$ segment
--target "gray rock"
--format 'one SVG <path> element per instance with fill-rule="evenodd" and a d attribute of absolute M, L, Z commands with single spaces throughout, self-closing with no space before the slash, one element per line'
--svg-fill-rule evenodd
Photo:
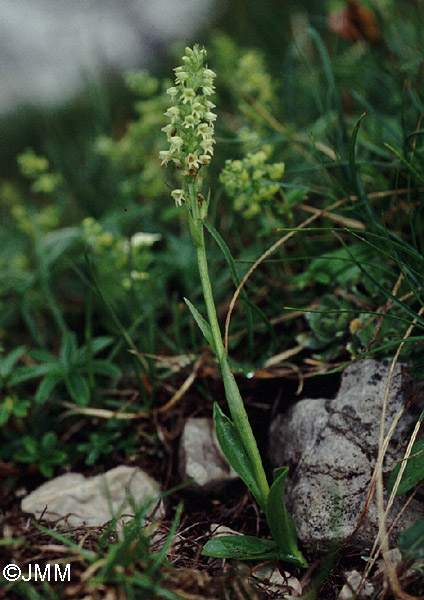
<path fill-rule="evenodd" d="M 297 525 L 299 538 L 303 544 L 312 549 L 322 548 L 345 540 L 353 533 L 364 505 L 377 456 L 382 404 L 390 366 L 390 361 L 363 360 L 349 366 L 345 369 L 337 396 L 333 399 L 307 399 L 299 401 L 284 414 L 278 416 L 271 425 L 270 438 L 270 459 L 274 466 L 291 466 L 286 486 L 287 504 Z M 383 470 L 385 484 L 395 464 L 402 456 L 411 432 L 420 412 L 419 407 L 413 406 L 403 416 L 397 426 L 386 454 Z M 395 417 L 405 403 L 410 399 L 414 389 L 414 382 L 405 372 L 405 365 L 396 365 L 389 394 L 385 428 L 386 433 Z M 372 545 L 378 530 L 378 518 L 374 500 L 360 529 L 352 541 L 354 545 L 366 547 Z M 422 505 L 414 499 L 402 516 L 394 531 L 395 537 L 424 513 Z M 406 501 L 401 497 L 395 500 L 387 525 L 391 524 Z"/>
<path fill-rule="evenodd" d="M 102 526 L 115 516 L 119 517 L 120 523 L 130 520 L 134 515 L 134 508 L 156 500 L 160 493 L 159 484 L 139 468 L 121 465 L 112 469 L 105 473 L 91 478 L 85 478 L 82 474 L 70 472 L 48 481 L 37 488 L 22 500 L 21 507 L 23 512 L 33 514 L 38 520 L 41 516 L 48 521 L 56 521 L 63 519 L 65 523 L 73 527 L 82 526 L 88 526 L 93 527 Z M 155 518 L 163 515 L 163 508 L 161 504 L 156 511 Z"/>
<path fill-rule="evenodd" d="M 208 493 L 221 487 L 238 476 L 230 466 L 222 453 L 216 436 L 212 419 L 204 418 L 192 418 L 187 420 L 180 440 L 179 461 L 179 472 L 183 481 L 193 479 L 194 489 L 200 492 Z"/>

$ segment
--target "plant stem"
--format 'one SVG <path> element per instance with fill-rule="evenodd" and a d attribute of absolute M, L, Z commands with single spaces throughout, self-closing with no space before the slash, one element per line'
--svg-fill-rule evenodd
<path fill-rule="evenodd" d="M 209 277 L 207 260 L 205 247 L 203 222 L 198 214 L 197 205 L 197 198 L 191 197 L 191 203 L 192 211 L 189 215 L 190 227 L 197 254 L 198 266 L 208 318 L 224 383 L 227 401 L 233 422 L 241 437 L 248 456 L 251 462 L 257 483 L 262 495 L 265 506 L 269 492 L 269 488 L 261 458 L 253 432 L 251 428 L 241 395 L 230 367 L 223 343 L 216 312 L 211 283 Z"/>

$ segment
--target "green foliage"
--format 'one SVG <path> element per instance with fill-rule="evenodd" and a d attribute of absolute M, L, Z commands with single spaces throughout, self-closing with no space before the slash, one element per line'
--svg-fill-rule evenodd
<path fill-rule="evenodd" d="M 271 533 L 279 548 L 280 552 L 280 557 L 284 560 L 294 563 L 304 568 L 308 565 L 298 548 L 297 539 L 296 527 L 292 517 L 285 507 L 284 500 L 284 487 L 285 479 L 288 473 L 288 467 L 283 467 L 274 470 L 274 480 L 267 499 L 266 512 L 266 517 Z"/>
<path fill-rule="evenodd" d="M 421 518 L 415 523 L 401 534 L 398 539 L 398 546 L 406 560 L 416 560 L 424 558 L 424 518 Z"/>
<path fill-rule="evenodd" d="M 49 529 L 36 523 L 35 527 L 43 534 L 52 538 L 56 545 L 60 545 L 64 553 L 68 552 L 72 556 L 71 569 L 72 576 L 79 569 L 85 571 L 92 567 L 92 573 L 87 582 L 90 590 L 102 589 L 106 584 L 109 589 L 117 589 L 127 597 L 143 600 L 157 599 L 172 600 L 180 600 L 181 596 L 169 589 L 172 578 L 172 567 L 166 557 L 179 523 L 182 506 L 178 507 L 167 536 L 159 549 L 153 548 L 151 533 L 144 523 L 153 505 L 149 504 L 134 507 L 134 517 L 121 525 L 118 537 L 116 532 L 121 515 L 116 515 L 100 535 L 93 534 L 92 544 L 89 550 L 72 540 L 69 535 L 62 533 L 56 529 Z M 56 595 L 56 590 L 59 586 L 57 582 L 52 586 L 47 579 L 44 583 L 43 593 L 39 594 L 32 581 L 20 581 L 6 584 L 6 591 L 26 598 L 59 600 L 63 593 Z"/>
<path fill-rule="evenodd" d="M 270 560 L 279 558 L 279 551 L 278 547 L 274 541 L 243 535 L 226 535 L 224 536 L 218 536 L 208 541 L 205 545 L 202 551 L 202 555 L 218 558 L 232 558 L 242 560 Z"/>
<path fill-rule="evenodd" d="M 21 418 L 19 419 L 25 418 L 28 414 L 31 401 L 27 399 L 20 399 L 16 394 L 12 394 L 6 396 L 3 400 L 0 406 L 0 427 L 6 424 L 8 420 L 12 417 Z"/>
<path fill-rule="evenodd" d="M 52 477 L 55 465 L 62 465 L 66 463 L 69 458 L 66 452 L 57 448 L 58 440 L 57 434 L 52 431 L 47 431 L 39 441 L 30 436 L 24 436 L 21 449 L 17 451 L 14 457 L 16 461 L 24 463 L 35 463 L 38 467 L 42 475 L 46 477 Z"/>
<path fill-rule="evenodd" d="M 229 418 L 225 415 L 217 404 L 214 404 L 214 422 L 216 434 L 221 448 L 227 460 L 250 490 L 261 508 L 265 511 L 266 505 L 266 498 L 264 498 L 258 486 L 251 462 L 247 454 L 239 432 Z"/>
<path fill-rule="evenodd" d="M 62 178 L 59 173 L 49 173 L 49 162 L 47 158 L 41 156 L 37 156 L 32 148 L 28 148 L 23 153 L 18 156 L 18 163 L 22 173 L 26 177 L 33 180 L 31 187 L 31 191 L 37 193 L 52 194 L 62 183 Z"/>
<path fill-rule="evenodd" d="M 200 313 L 188 299 L 184 297 L 184 300 L 190 311 L 193 317 L 203 334 L 206 340 L 214 352 L 217 353 L 217 349 L 216 349 L 212 334 L 210 325 L 203 317 Z"/>
<path fill-rule="evenodd" d="M 94 338 L 88 343 L 78 348 L 75 333 L 67 332 L 63 337 L 60 355 L 56 357 L 43 350 L 34 350 L 29 353 L 30 357 L 42 363 L 28 367 L 21 367 L 14 376 L 12 383 L 17 384 L 35 378 L 43 378 L 36 392 L 35 401 L 40 404 L 47 401 L 56 387 L 60 384 L 64 384 L 69 394 L 74 401 L 82 405 L 87 405 L 90 399 L 90 392 L 87 377 L 83 375 L 90 371 L 97 375 L 118 378 L 121 373 L 120 369 L 108 360 L 97 359 L 93 357 L 103 350 L 113 342 L 113 338 L 107 337 Z"/>
<path fill-rule="evenodd" d="M 16 368 L 17 363 L 22 356 L 25 352 L 25 346 L 20 346 L 11 351 L 8 355 L 4 356 L 0 356 L 0 389 L 3 390 L 8 388 L 9 383 Z"/>
<path fill-rule="evenodd" d="M 77 450 L 86 456 L 85 461 L 86 465 L 91 465 L 98 461 L 101 456 L 110 454 L 114 448 L 113 442 L 120 437 L 120 432 L 114 431 L 116 432 L 89 433 L 89 441 L 78 445 Z"/>
<path fill-rule="evenodd" d="M 326 349 L 325 353 L 319 355 L 330 358 L 340 353 L 339 344 L 345 338 L 352 316 L 349 303 L 337 297 L 325 295 L 321 301 L 321 308 L 315 312 L 309 312 L 305 315 L 312 332 L 311 336 L 302 335 L 298 337 L 302 344 L 311 349 Z"/>
<path fill-rule="evenodd" d="M 413 445 L 410 456 L 408 460 L 396 493 L 397 496 L 408 492 L 424 479 L 424 441 L 420 440 Z M 391 494 L 400 470 L 402 463 L 398 463 L 390 476 L 388 484 L 388 494 Z"/>
<path fill-rule="evenodd" d="M 164 191 L 163 187 L 163 173 L 157 158 L 162 143 L 160 129 L 163 124 L 163 115 L 167 102 L 166 90 L 170 84 L 169 80 L 161 83 L 145 71 L 129 72 L 126 78 L 127 85 L 139 99 L 135 103 L 136 118 L 130 123 L 125 133 L 118 141 L 106 136 L 99 137 L 96 142 L 96 149 L 99 154 L 109 160 L 117 168 L 120 175 L 117 187 L 122 198 L 125 203 L 137 202 L 139 198 L 146 198 L 150 202 L 161 197 Z"/>

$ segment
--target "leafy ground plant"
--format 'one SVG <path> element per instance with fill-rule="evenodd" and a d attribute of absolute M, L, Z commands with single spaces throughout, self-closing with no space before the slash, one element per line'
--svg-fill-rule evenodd
<path fill-rule="evenodd" d="M 43 350 L 35 350 L 30 353 L 31 358 L 40 361 L 41 364 L 27 367 L 21 367 L 15 374 L 11 382 L 15 384 L 31 379 L 42 377 L 42 381 L 37 390 L 35 399 L 38 404 L 46 401 L 55 387 L 61 384 L 65 385 L 71 397 L 79 404 L 84 405 L 88 404 L 90 397 L 90 390 L 88 379 L 85 374 L 91 370 L 94 374 L 110 377 L 119 377 L 121 372 L 116 366 L 109 361 L 100 359 L 94 359 L 94 355 L 98 353 L 113 342 L 113 338 L 104 337 L 92 339 L 90 343 L 78 348 L 75 334 L 67 331 L 64 336 L 60 356 L 56 357 Z"/>
<path fill-rule="evenodd" d="M 209 275 L 204 236 L 205 222 L 207 218 L 210 193 L 204 195 L 201 171 L 210 164 L 214 143 L 214 123 L 216 116 L 211 110 L 216 107 L 208 98 L 213 94 L 215 73 L 204 65 L 206 51 L 196 45 L 192 48 L 186 48 L 182 66 L 176 68 L 175 85 L 166 90 L 171 99 L 171 105 L 165 114 L 171 121 L 164 128 L 170 148 L 159 153 L 163 164 L 173 161 L 182 174 L 182 187 L 173 190 L 171 194 L 177 205 L 186 208 L 192 240 L 196 249 L 198 266 L 207 313 L 207 321 L 187 298 L 186 303 L 203 334 L 219 361 L 225 389 L 226 397 L 232 420 L 223 413 L 217 404 L 214 405 L 214 420 L 217 437 L 223 452 L 230 464 L 246 484 L 265 514 L 275 543 L 248 536 L 226 536 L 210 541 L 203 549 L 203 554 L 223 558 L 258 559 L 279 558 L 305 568 L 307 564 L 298 547 L 294 522 L 284 505 L 284 482 L 288 469 L 284 468 L 274 470 L 274 483 L 269 487 L 254 435 L 222 341 Z"/>

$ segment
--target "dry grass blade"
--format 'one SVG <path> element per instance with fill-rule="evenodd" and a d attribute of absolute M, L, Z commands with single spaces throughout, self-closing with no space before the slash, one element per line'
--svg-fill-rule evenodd
<path fill-rule="evenodd" d="M 204 356 L 202 354 L 197 360 L 190 374 L 186 379 L 181 386 L 177 391 L 166 404 L 162 406 L 158 409 L 158 413 L 162 414 L 166 412 L 175 406 L 188 390 L 194 382 L 196 378 L 198 372 L 204 360 Z"/>
<path fill-rule="evenodd" d="M 343 226 L 354 229 L 366 230 L 366 225 L 358 220 L 349 218 L 342 215 L 327 212 L 326 217 L 330 220 Z M 317 208 L 309 205 L 302 204 L 298 204 L 297 207 L 307 212 L 315 214 L 321 211 Z"/>
<path fill-rule="evenodd" d="M 62 414 L 60 418 L 64 418 L 68 416 L 78 415 L 82 415 L 105 419 L 132 420 L 144 418 L 150 418 L 151 414 L 142 412 L 134 413 L 129 413 L 123 412 L 126 406 L 123 407 L 116 411 L 105 409 L 87 407 L 83 407 L 67 401 L 60 401 L 59 404 L 69 409 L 69 410 Z"/>
<path fill-rule="evenodd" d="M 379 523 L 379 531 L 370 554 L 372 560 L 367 564 L 362 581 L 367 577 L 370 571 L 381 552 L 384 554 L 389 550 L 389 537 L 386 527 L 386 523 L 387 517 L 400 482 L 403 471 L 406 466 L 406 460 L 410 454 L 421 423 L 419 420 L 410 439 L 405 457 L 405 461 L 397 478 L 396 483 L 389 500 L 386 510 L 384 508 L 384 496 L 382 472 L 382 466 L 385 453 L 392 435 L 399 419 L 397 417 L 390 428 L 386 438 L 384 438 L 384 432 L 385 412 L 391 381 L 393 374 L 394 368 L 399 358 L 400 354 L 416 323 L 416 319 L 414 319 L 404 336 L 393 359 L 390 370 L 384 399 L 380 432 L 379 448 L 379 452 L 373 478 L 376 484 L 377 500 Z M 384 558 L 387 570 L 387 575 L 392 591 L 400 598 L 407 600 L 420 600 L 423 596 L 417 597 L 409 595 L 401 589 L 400 583 L 395 568 L 389 559 Z M 417 315 L 421 316 L 424 312 L 424 307 L 422 307 Z"/>

